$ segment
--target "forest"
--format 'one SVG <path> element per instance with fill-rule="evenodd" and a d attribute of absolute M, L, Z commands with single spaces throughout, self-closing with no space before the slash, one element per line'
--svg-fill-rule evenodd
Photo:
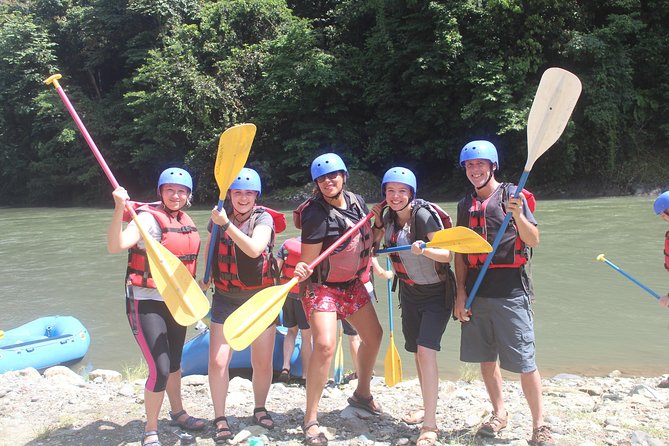
<path fill-rule="evenodd" d="M 665 0 L 433 0 L 2 0 L 0 8 L 0 206 L 111 205 L 110 186 L 53 88 L 43 83 L 52 73 L 62 73 L 61 83 L 120 183 L 138 195 L 151 196 L 159 172 L 170 165 L 187 168 L 196 180 L 195 202 L 214 202 L 218 195 L 213 169 L 220 133 L 236 123 L 253 122 L 258 129 L 248 163 L 260 173 L 268 195 L 308 184 L 311 159 L 330 150 L 342 156 L 349 168 L 380 177 L 387 168 L 398 164 L 413 169 L 419 179 L 419 194 L 425 198 L 458 196 L 464 189 L 464 176 L 458 161 L 460 149 L 470 140 L 488 139 L 499 148 L 501 179 L 516 181 L 527 156 L 526 125 L 530 107 L 544 69 L 557 65 L 579 76 L 584 89 L 570 122 L 557 144 L 534 166 L 529 186 L 547 195 L 626 194 L 667 187 L 669 120 L 669 3 Z"/>

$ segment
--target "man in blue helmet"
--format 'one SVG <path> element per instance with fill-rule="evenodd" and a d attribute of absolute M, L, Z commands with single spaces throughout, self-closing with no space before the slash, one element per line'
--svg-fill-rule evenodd
<path fill-rule="evenodd" d="M 513 197 L 515 186 L 498 182 L 494 172 L 499 169 L 498 153 L 494 145 L 488 141 L 480 140 L 467 143 L 460 152 L 460 163 L 475 190 L 458 203 L 457 225 L 469 227 L 493 243 L 507 212 L 511 212 L 513 217 L 503 236 L 470 310 L 465 310 L 465 303 L 488 254 L 456 254 L 455 263 L 457 290 L 454 315 L 462 322 L 460 359 L 465 362 L 479 363 L 482 377 L 493 406 L 492 414 L 479 428 L 477 436 L 494 437 L 507 426 L 508 415 L 503 400 L 501 369 L 520 374 L 521 386 L 531 411 L 533 434 L 530 444 L 536 446 L 553 446 L 550 428 L 543 424 L 543 407 L 541 391 L 541 379 L 536 363 L 532 304 L 532 285 L 525 268 L 531 249 L 539 244 L 539 233 L 536 222 L 523 195 L 518 198 Z"/>

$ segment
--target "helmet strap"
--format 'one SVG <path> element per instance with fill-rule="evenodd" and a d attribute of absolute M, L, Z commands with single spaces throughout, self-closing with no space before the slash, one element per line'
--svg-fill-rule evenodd
<path fill-rule="evenodd" d="M 488 178 L 483 185 L 479 187 L 475 187 L 476 190 L 480 190 L 486 187 L 493 177 L 494 171 L 494 163 L 491 162 L 491 164 Z"/>

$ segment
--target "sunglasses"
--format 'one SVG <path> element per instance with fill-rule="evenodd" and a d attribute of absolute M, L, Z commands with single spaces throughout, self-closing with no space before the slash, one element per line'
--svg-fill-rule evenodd
<path fill-rule="evenodd" d="M 316 180 L 319 184 L 320 183 L 324 182 L 326 179 L 331 181 L 335 180 L 339 176 L 339 172 L 333 172 L 317 177 Z"/>

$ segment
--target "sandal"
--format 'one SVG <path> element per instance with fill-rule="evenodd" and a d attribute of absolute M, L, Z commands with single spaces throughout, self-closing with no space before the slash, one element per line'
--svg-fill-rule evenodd
<path fill-rule="evenodd" d="M 274 428 L 274 423 L 272 418 L 268 412 L 265 407 L 258 407 L 253 410 L 253 423 L 260 426 L 270 430 Z M 258 416 L 257 414 L 263 412 L 266 414 L 262 416 Z M 264 421 L 268 421 L 268 424 L 262 422 Z"/>
<path fill-rule="evenodd" d="M 215 444 L 223 444 L 227 442 L 227 440 L 233 437 L 233 434 L 229 426 L 227 418 L 225 416 L 221 416 L 216 418 L 213 422 L 215 429 L 216 429 L 213 437 Z M 225 422 L 226 426 L 224 427 L 219 427 L 218 424 L 222 422 Z"/>
<path fill-rule="evenodd" d="M 156 431 L 147 431 L 149 432 L 144 432 L 143 435 L 141 443 L 142 446 L 162 446 L 162 445 L 158 439 L 158 432 Z M 143 442 L 149 437 L 153 437 L 151 436 L 156 436 L 156 440 L 148 442 Z"/>
<path fill-rule="evenodd" d="M 424 420 L 424 409 L 421 408 L 414 411 L 407 415 L 402 418 L 402 421 L 408 425 L 416 425 L 422 423 Z"/>
<path fill-rule="evenodd" d="M 420 430 L 419 436 L 416 442 L 416 446 L 431 446 L 435 445 L 438 439 L 439 431 L 437 427 L 429 427 L 423 426 Z"/>
<path fill-rule="evenodd" d="M 206 425 L 205 419 L 196 418 L 191 416 L 187 416 L 186 420 L 180 421 L 180 418 L 187 414 L 186 410 L 182 410 L 176 413 L 168 412 L 171 419 L 170 424 L 178 426 L 183 429 L 197 431 L 203 430 Z"/>
<path fill-rule="evenodd" d="M 354 390 L 353 396 L 348 398 L 347 401 L 350 405 L 356 408 L 364 410 L 373 415 L 379 415 L 383 413 L 381 406 L 375 406 L 373 402 L 373 396 L 371 395 L 368 397 L 362 397 Z"/>
<path fill-rule="evenodd" d="M 307 423 L 302 427 L 304 434 L 304 443 L 308 445 L 315 446 L 324 446 L 328 444 L 328 440 L 324 433 L 319 430 L 317 434 L 313 435 L 308 433 L 309 428 L 314 427 L 314 426 L 319 427 L 319 422 L 315 420 Z"/>
<path fill-rule="evenodd" d="M 283 368 L 277 378 L 277 382 L 279 382 L 286 383 L 290 381 L 290 369 L 284 368 Z"/>

